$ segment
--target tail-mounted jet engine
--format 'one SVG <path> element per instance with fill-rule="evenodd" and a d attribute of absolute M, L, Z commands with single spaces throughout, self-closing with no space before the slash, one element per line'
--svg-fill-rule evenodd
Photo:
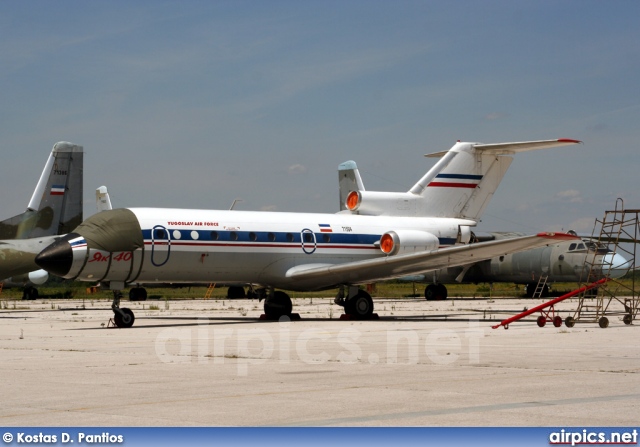
<path fill-rule="evenodd" d="M 438 237 L 431 233 L 415 230 L 400 230 L 396 231 L 389 231 L 382 235 L 380 241 L 380 248 L 382 252 L 388 255 L 392 255 L 425 251 L 438 249 L 440 244 Z"/>

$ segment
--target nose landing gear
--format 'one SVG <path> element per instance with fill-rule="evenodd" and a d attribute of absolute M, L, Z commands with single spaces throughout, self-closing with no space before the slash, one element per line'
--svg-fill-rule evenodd
<path fill-rule="evenodd" d="M 129 328 L 133 326 L 135 320 L 135 316 L 132 310 L 128 308 L 119 308 L 120 301 L 122 297 L 122 292 L 119 290 L 113 290 L 114 299 L 112 305 L 112 309 L 114 313 L 114 318 L 113 318 L 115 325 L 119 328 Z"/>

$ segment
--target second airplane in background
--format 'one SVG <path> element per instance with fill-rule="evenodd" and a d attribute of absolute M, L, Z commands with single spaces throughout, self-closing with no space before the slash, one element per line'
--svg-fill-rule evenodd
<path fill-rule="evenodd" d="M 82 222 L 83 170 L 83 148 L 68 142 L 58 142 L 53 147 L 25 212 L 0 222 L 0 280 L 4 280 L 5 285 L 25 286 L 23 299 L 34 299 L 38 297 L 38 290 L 33 286 L 43 284 L 48 278 L 48 273 L 37 266 L 34 258 L 43 248 L 55 241 L 55 235 L 66 234 Z"/>
<path fill-rule="evenodd" d="M 570 235 L 547 233 L 469 245 L 472 230 L 513 159 L 509 155 L 524 151 L 580 143 L 575 140 L 562 139 L 498 144 L 457 143 L 448 151 L 436 154 L 442 158 L 406 193 L 379 193 L 367 191 L 351 191 L 346 200 L 348 211 L 336 214 L 326 214 L 147 208 L 116 209 L 98 213 L 40 253 L 36 260 L 41 267 L 62 277 L 84 281 L 109 281 L 111 289 L 120 290 L 130 283 L 179 282 L 207 282 L 251 284 L 266 291 L 264 310 L 269 317 L 275 318 L 292 313 L 292 302 L 288 295 L 275 289 L 298 290 L 319 290 L 339 287 L 336 302 L 355 318 L 369 318 L 374 310 L 370 294 L 358 288 L 358 284 L 395 278 L 441 268 L 461 265 L 576 237 Z M 134 322 L 133 311 L 120 307 L 117 295 L 112 306 L 116 325 L 129 328 Z"/>

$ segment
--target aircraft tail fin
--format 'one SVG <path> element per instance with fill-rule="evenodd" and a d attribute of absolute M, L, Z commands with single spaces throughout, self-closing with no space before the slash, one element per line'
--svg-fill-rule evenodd
<path fill-rule="evenodd" d="M 102 186 L 96 189 L 96 203 L 97 211 L 99 212 L 108 210 L 112 210 L 112 206 L 109 194 L 106 186 Z"/>
<path fill-rule="evenodd" d="M 58 142 L 53 147 L 27 208 L 25 212 L 21 214 L 0 222 L 0 239 L 23 239 L 68 233 L 83 221 L 83 147 L 66 142 Z"/>
<path fill-rule="evenodd" d="M 522 142 L 491 144 L 469 143 L 458 142 L 450 150 L 426 155 L 430 157 L 442 157 L 407 193 L 378 192 L 353 189 L 344 200 L 345 208 L 356 214 L 426 217 L 444 217 L 459 218 L 478 221 L 512 162 L 512 155 L 520 152 L 581 143 L 576 140 L 559 139 Z"/>

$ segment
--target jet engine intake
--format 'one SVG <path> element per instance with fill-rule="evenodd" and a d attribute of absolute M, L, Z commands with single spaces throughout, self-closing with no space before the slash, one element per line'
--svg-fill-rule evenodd
<path fill-rule="evenodd" d="M 389 231 L 382 235 L 380 241 L 380 248 L 382 252 L 388 255 L 392 255 L 425 251 L 438 249 L 439 245 L 439 241 L 438 237 L 431 233 L 417 230 L 399 230 L 397 231 Z"/>
<path fill-rule="evenodd" d="M 345 203 L 346 209 L 356 214 L 365 215 L 386 215 L 415 216 L 417 211 L 417 206 L 420 196 L 411 193 L 389 192 L 363 191 L 351 191 L 347 196 Z"/>

